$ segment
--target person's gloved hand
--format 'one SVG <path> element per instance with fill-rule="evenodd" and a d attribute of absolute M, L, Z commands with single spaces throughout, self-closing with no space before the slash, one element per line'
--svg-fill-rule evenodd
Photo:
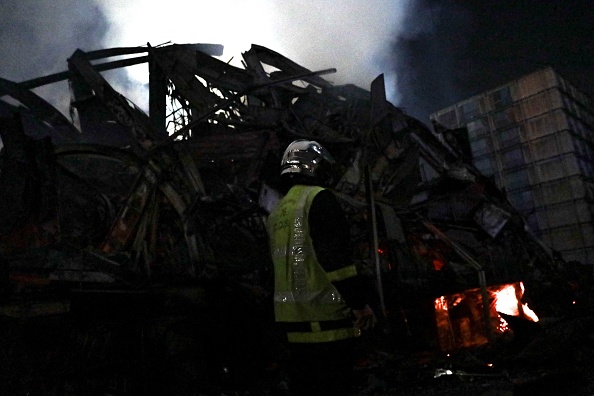
<path fill-rule="evenodd" d="M 369 305 L 365 305 L 364 309 L 356 310 L 352 310 L 355 316 L 355 320 L 354 327 L 362 330 L 369 330 L 373 328 L 377 323 L 377 319 L 373 311 Z"/>

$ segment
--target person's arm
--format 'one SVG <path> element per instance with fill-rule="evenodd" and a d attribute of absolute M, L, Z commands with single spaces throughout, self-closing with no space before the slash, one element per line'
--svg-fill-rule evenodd
<path fill-rule="evenodd" d="M 308 221 L 309 221 L 310 233 L 318 261 L 326 272 L 335 271 L 353 264 L 349 226 L 344 213 L 334 194 L 330 190 L 325 190 L 316 195 L 310 209 Z M 333 282 L 333 284 L 349 306 L 354 310 L 364 310 L 367 303 L 367 295 L 363 286 L 363 279 L 359 275 L 342 280 Z"/>

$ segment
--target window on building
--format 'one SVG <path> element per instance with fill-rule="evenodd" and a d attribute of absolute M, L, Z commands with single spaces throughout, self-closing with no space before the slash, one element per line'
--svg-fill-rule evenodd
<path fill-rule="evenodd" d="M 575 211 L 577 215 L 577 221 L 581 223 L 581 222 L 586 223 L 592 223 L 592 214 L 590 209 L 591 205 L 587 202 L 583 200 L 577 200 L 579 201 L 574 201 L 575 205 L 574 204 Z"/>
<path fill-rule="evenodd" d="M 543 138 L 536 140 L 532 141 L 532 149 L 533 159 L 538 160 L 548 158 L 558 155 L 557 143 L 555 135 L 550 135 Z"/>
<path fill-rule="evenodd" d="M 499 132 L 498 137 L 499 143 L 501 148 L 509 147 L 517 144 L 521 141 L 520 136 L 520 127 L 514 127 Z"/>
<path fill-rule="evenodd" d="M 556 134 L 559 153 L 573 152 L 577 151 L 575 146 L 573 142 L 578 139 L 568 130 L 563 130 Z"/>
<path fill-rule="evenodd" d="M 475 160 L 474 163 L 475 166 L 483 175 L 487 176 L 491 176 L 495 173 L 495 169 L 496 169 L 493 156 L 488 156 L 482 157 Z"/>
<path fill-rule="evenodd" d="M 473 157 L 477 157 L 485 154 L 493 152 L 493 147 L 492 142 L 490 137 L 485 137 L 471 142 L 471 149 Z"/>
<path fill-rule="evenodd" d="M 516 124 L 518 120 L 517 111 L 514 107 L 509 107 L 504 110 L 498 111 L 493 113 L 492 117 L 495 129 L 501 129 Z"/>
<path fill-rule="evenodd" d="M 546 183 L 541 186 L 541 190 L 543 195 L 543 202 L 547 205 L 568 201 L 573 199 L 572 194 L 571 186 L 570 182 L 566 179 L 561 179 Z"/>
<path fill-rule="evenodd" d="M 461 123 L 465 123 L 472 120 L 476 118 L 481 115 L 479 102 L 478 98 L 474 99 L 471 99 L 465 102 L 458 107 L 458 111 L 460 116 Z"/>
<path fill-rule="evenodd" d="M 540 182 L 543 182 L 560 178 L 564 176 L 563 163 L 560 158 L 553 158 L 548 160 L 543 161 L 535 165 L 536 171 L 538 177 Z"/>
<path fill-rule="evenodd" d="M 587 187 L 585 181 L 582 177 L 578 176 L 575 176 L 570 179 L 570 181 L 572 192 L 572 196 L 576 199 L 585 198 L 587 193 Z"/>
<path fill-rule="evenodd" d="M 563 250 L 574 249 L 580 248 L 582 245 L 581 230 L 578 225 L 573 225 L 551 230 L 551 239 L 553 243 L 553 248 L 563 251 Z"/>
<path fill-rule="evenodd" d="M 552 108 L 547 91 L 545 91 L 524 100 L 521 104 L 523 111 L 524 117 L 531 118 L 539 115 L 551 110 Z"/>
<path fill-rule="evenodd" d="M 528 136 L 532 139 L 551 134 L 563 129 L 561 123 L 562 120 L 558 119 L 558 113 L 555 111 L 532 119 L 527 122 Z"/>
<path fill-rule="evenodd" d="M 509 200 L 516 209 L 521 212 L 526 212 L 531 211 L 534 207 L 534 203 L 532 190 L 528 189 L 511 193 L 508 196 Z"/>
<path fill-rule="evenodd" d="M 525 164 L 525 161 L 523 153 L 522 147 L 518 147 L 513 149 L 504 151 L 501 154 L 501 158 L 503 167 L 509 169 L 521 165 Z"/>
<path fill-rule="evenodd" d="M 489 133 L 489 126 L 487 117 L 483 117 L 470 121 L 467 126 L 469 137 L 472 140 L 485 135 Z"/>
<path fill-rule="evenodd" d="M 577 222 L 576 211 L 573 203 L 566 204 L 556 205 L 552 207 L 548 208 L 548 213 L 549 225 L 551 228 L 561 226 L 573 224 Z"/>
<path fill-rule="evenodd" d="M 505 175 L 505 184 L 509 191 L 510 190 L 517 189 L 523 187 L 527 187 L 529 184 L 529 175 L 527 169 L 520 169 L 515 171 L 509 172 Z"/>
<path fill-rule="evenodd" d="M 579 159 L 577 156 L 569 154 L 562 157 L 565 176 L 575 175 L 582 174 L 587 174 L 591 175 L 593 171 L 591 161 L 587 160 Z"/>
<path fill-rule="evenodd" d="M 491 93 L 490 98 L 494 109 L 502 108 L 508 106 L 513 102 L 511 94 L 510 86 L 506 86 Z"/>

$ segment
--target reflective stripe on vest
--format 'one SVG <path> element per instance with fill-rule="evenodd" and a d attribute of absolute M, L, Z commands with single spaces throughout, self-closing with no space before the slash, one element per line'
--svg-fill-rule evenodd
<path fill-rule="evenodd" d="M 287 333 L 288 341 L 292 343 L 309 343 L 328 342 L 341 340 L 361 336 L 361 330 L 353 327 L 351 328 L 347 328 L 321 331 L 303 332 L 291 332 Z"/>
<path fill-rule="evenodd" d="M 331 282 L 348 278 L 357 275 L 355 265 L 350 266 L 326 273 L 317 261 L 309 233 L 307 217 L 314 198 L 324 188 L 299 185 L 293 187 L 281 201 L 269 217 L 267 226 L 271 241 L 271 252 L 275 268 L 275 291 L 274 300 L 276 320 L 280 322 L 312 322 L 350 318 L 350 310 Z M 353 328 L 348 329 L 328 330 L 312 333 L 290 333 L 291 342 L 322 342 L 341 339 L 355 336 Z"/>

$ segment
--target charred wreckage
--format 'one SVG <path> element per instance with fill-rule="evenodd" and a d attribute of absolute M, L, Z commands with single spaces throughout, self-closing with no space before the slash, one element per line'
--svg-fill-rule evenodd
<path fill-rule="evenodd" d="M 348 213 L 357 264 L 376 292 L 376 312 L 380 312 L 383 334 L 369 340 L 385 375 L 372 386 L 389 388 L 388 366 L 404 376 L 393 356 L 404 352 L 407 338 L 444 355 L 474 348 L 487 348 L 513 336 L 533 335 L 538 317 L 564 317 L 575 308 L 588 283 L 579 265 L 567 263 L 536 239 L 500 190 L 473 166 L 464 130 L 450 130 L 434 124 L 433 130 L 386 101 L 383 76 L 374 79 L 369 91 L 353 85 L 335 85 L 321 77 L 336 70 L 312 71 L 269 49 L 255 44 L 243 54 L 243 69 L 218 60 L 223 47 L 209 44 L 170 45 L 73 52 L 67 71 L 17 83 L 0 78 L 0 96 L 13 100 L 0 102 L 0 134 L 3 144 L 0 169 L 0 262 L 3 299 L 0 309 L 4 334 L 2 388 L 9 393 L 28 391 L 74 394 L 89 387 L 127 394 L 166 393 L 198 394 L 243 389 L 264 382 L 284 353 L 273 329 L 271 311 L 272 273 L 263 221 L 280 196 L 277 191 L 279 159 L 286 144 L 297 138 L 315 139 L 326 146 L 337 161 L 333 183 Z M 149 116 L 110 85 L 100 72 L 142 63 L 149 64 Z M 71 93 L 71 120 L 35 93 L 31 89 L 68 79 Z M 432 379 L 457 373 L 440 360 Z"/>

